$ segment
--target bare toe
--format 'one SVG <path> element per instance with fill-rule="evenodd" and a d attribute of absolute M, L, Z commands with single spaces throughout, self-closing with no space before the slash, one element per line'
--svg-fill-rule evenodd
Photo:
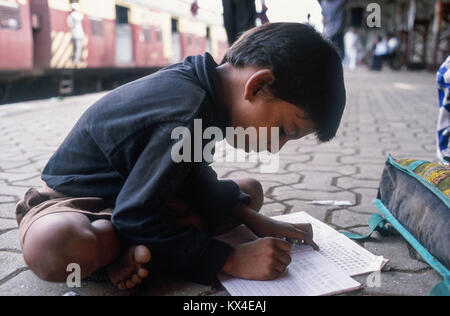
<path fill-rule="evenodd" d="M 142 279 L 144 279 L 148 277 L 149 273 L 149 271 L 147 269 L 141 268 L 138 271 L 138 276 Z"/>
<path fill-rule="evenodd" d="M 125 291 L 127 289 L 126 285 L 122 282 L 121 282 L 116 286 L 120 289 L 118 290 Z"/>
<path fill-rule="evenodd" d="M 121 290 L 125 290 L 134 288 L 137 285 L 142 283 L 143 279 L 147 278 L 149 274 L 148 269 L 141 267 L 144 265 L 149 263 L 151 258 L 151 254 L 148 248 L 144 246 L 137 246 L 135 247 L 131 247 L 115 262 L 108 267 L 108 274 L 111 281 L 114 284 Z"/>
<path fill-rule="evenodd" d="M 135 259 L 137 263 L 141 264 L 145 264 L 149 263 L 151 258 L 151 254 L 148 248 L 144 246 L 137 246 L 135 249 Z"/>
<path fill-rule="evenodd" d="M 142 280 L 138 277 L 139 276 L 135 274 L 135 275 L 132 276 L 131 280 L 136 284 L 141 284 L 142 282 Z"/>
<path fill-rule="evenodd" d="M 127 279 L 126 284 L 127 289 L 131 289 L 135 287 L 137 285 L 135 284 L 130 280 L 128 280 Z"/>

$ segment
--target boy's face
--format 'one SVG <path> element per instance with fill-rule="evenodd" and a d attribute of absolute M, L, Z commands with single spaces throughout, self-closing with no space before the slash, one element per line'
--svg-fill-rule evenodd
<path fill-rule="evenodd" d="M 262 70 L 255 72 L 247 81 L 243 93 L 239 94 L 243 97 L 237 99 L 231 119 L 231 123 L 233 127 L 242 127 L 245 129 L 252 127 L 256 128 L 258 137 L 258 144 L 267 144 L 267 150 L 274 153 L 281 149 L 288 141 L 299 139 L 316 132 L 316 128 L 314 122 L 308 117 L 308 113 L 301 108 L 295 105 L 273 97 L 267 89 L 267 85 L 274 81 L 270 70 Z M 272 143 L 271 128 L 279 127 L 279 147 Z M 252 148 L 248 136 L 244 150 L 250 152 Z M 266 128 L 267 132 L 267 137 L 259 131 L 261 127 Z M 263 151 L 265 148 L 259 148 L 258 151 Z"/>
<path fill-rule="evenodd" d="M 275 153 L 282 148 L 288 141 L 302 138 L 315 132 L 316 129 L 312 120 L 308 118 L 307 113 L 299 107 L 284 101 L 277 99 L 262 99 L 248 105 L 243 111 L 238 120 L 231 123 L 236 127 L 239 126 L 244 128 L 255 127 L 257 131 L 258 140 L 258 144 L 267 144 L 267 151 Z M 271 130 L 274 126 L 279 128 L 278 146 L 272 143 Z M 251 148 L 248 137 L 244 148 L 246 152 L 250 152 Z M 266 128 L 267 132 L 267 136 L 260 132 L 261 127 Z M 266 139 L 261 139 L 262 136 Z"/>

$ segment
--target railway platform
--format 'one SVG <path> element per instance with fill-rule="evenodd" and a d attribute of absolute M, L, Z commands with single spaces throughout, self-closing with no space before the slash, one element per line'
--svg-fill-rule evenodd
<path fill-rule="evenodd" d="M 377 190 L 386 157 L 389 153 L 398 158 L 415 158 L 435 161 L 435 133 L 438 109 L 435 75 L 422 72 L 393 72 L 371 73 L 362 69 L 346 75 L 348 95 L 348 104 L 341 128 L 336 139 L 327 144 L 317 145 L 313 137 L 291 143 L 282 151 L 280 158 L 281 169 L 277 174 L 263 175 L 253 164 L 215 164 L 214 168 L 220 176 L 230 178 L 253 176 L 262 182 L 266 197 L 262 212 L 271 216 L 304 211 L 337 229 L 344 229 L 359 233 L 367 233 L 369 216 L 376 210 L 372 203 L 377 194 Z M 84 110 L 104 94 L 100 93 L 62 99 L 52 99 L 0 106 L 0 295 L 64 295 L 70 292 L 79 296 L 98 295 L 228 295 L 222 287 L 201 286 L 193 284 L 164 281 L 149 282 L 135 291 L 122 293 L 108 283 L 82 282 L 81 288 L 68 288 L 66 284 L 52 284 L 41 281 L 27 268 L 22 258 L 18 237 L 18 230 L 14 215 L 14 205 L 30 187 L 41 186 L 40 174 L 47 161 Z M 382 272 L 379 287 L 367 287 L 349 295 L 405 295 L 426 296 L 440 278 L 400 236 L 382 237 L 375 232 L 373 238 L 361 244 L 375 255 L 382 255 L 390 261 Z M 311 200 L 349 200 L 353 206 L 314 206 L 306 203 Z M 367 275 L 355 278 L 365 285 Z"/>

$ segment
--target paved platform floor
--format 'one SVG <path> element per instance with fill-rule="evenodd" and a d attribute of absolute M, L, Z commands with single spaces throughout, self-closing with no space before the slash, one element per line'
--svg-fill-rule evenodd
<path fill-rule="evenodd" d="M 230 178 L 255 177 L 263 183 L 266 197 L 263 212 L 271 216 L 304 211 L 336 228 L 362 233 L 367 232 L 369 216 L 377 209 L 371 204 L 377 193 L 377 189 L 386 156 L 391 153 L 394 157 L 411 157 L 435 161 L 435 131 L 438 109 L 434 75 L 429 73 L 397 72 L 370 73 L 364 70 L 346 74 L 348 105 L 338 137 L 330 143 L 318 145 L 312 137 L 289 144 L 282 152 L 280 160 L 281 168 L 277 174 L 261 174 L 256 163 L 228 164 L 214 164 L 219 176 Z M 70 291 L 83 295 L 228 295 L 220 286 L 208 287 L 191 284 L 181 284 L 164 280 L 152 282 L 134 292 L 120 293 L 108 283 L 83 282 L 80 289 L 70 289 L 64 284 L 51 284 L 38 280 L 26 266 L 22 258 L 18 237 L 18 231 L 13 211 L 15 204 L 30 187 L 41 186 L 40 174 L 48 159 L 85 109 L 104 94 L 93 94 L 84 96 L 47 100 L 0 106 L 0 295 L 63 295 Z M 426 265 L 411 247 L 400 237 L 381 238 L 378 234 L 374 234 L 372 239 L 362 244 L 367 249 L 390 260 L 381 275 L 381 286 L 377 288 L 367 288 L 351 295 L 427 295 L 430 290 L 441 278 Z M 306 204 L 312 200 L 349 200 L 355 205 L 350 207 L 314 206 Z M 356 278 L 359 282 L 366 283 L 366 276 Z"/>

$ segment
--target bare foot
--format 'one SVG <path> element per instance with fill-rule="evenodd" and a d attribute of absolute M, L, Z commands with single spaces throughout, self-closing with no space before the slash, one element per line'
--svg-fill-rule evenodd
<path fill-rule="evenodd" d="M 133 246 L 126 251 L 119 259 L 107 268 L 108 276 L 113 284 L 123 291 L 136 287 L 136 285 L 141 284 L 144 279 L 148 277 L 149 271 L 142 266 L 149 263 L 151 258 L 151 254 L 149 250 L 146 246 Z"/>

